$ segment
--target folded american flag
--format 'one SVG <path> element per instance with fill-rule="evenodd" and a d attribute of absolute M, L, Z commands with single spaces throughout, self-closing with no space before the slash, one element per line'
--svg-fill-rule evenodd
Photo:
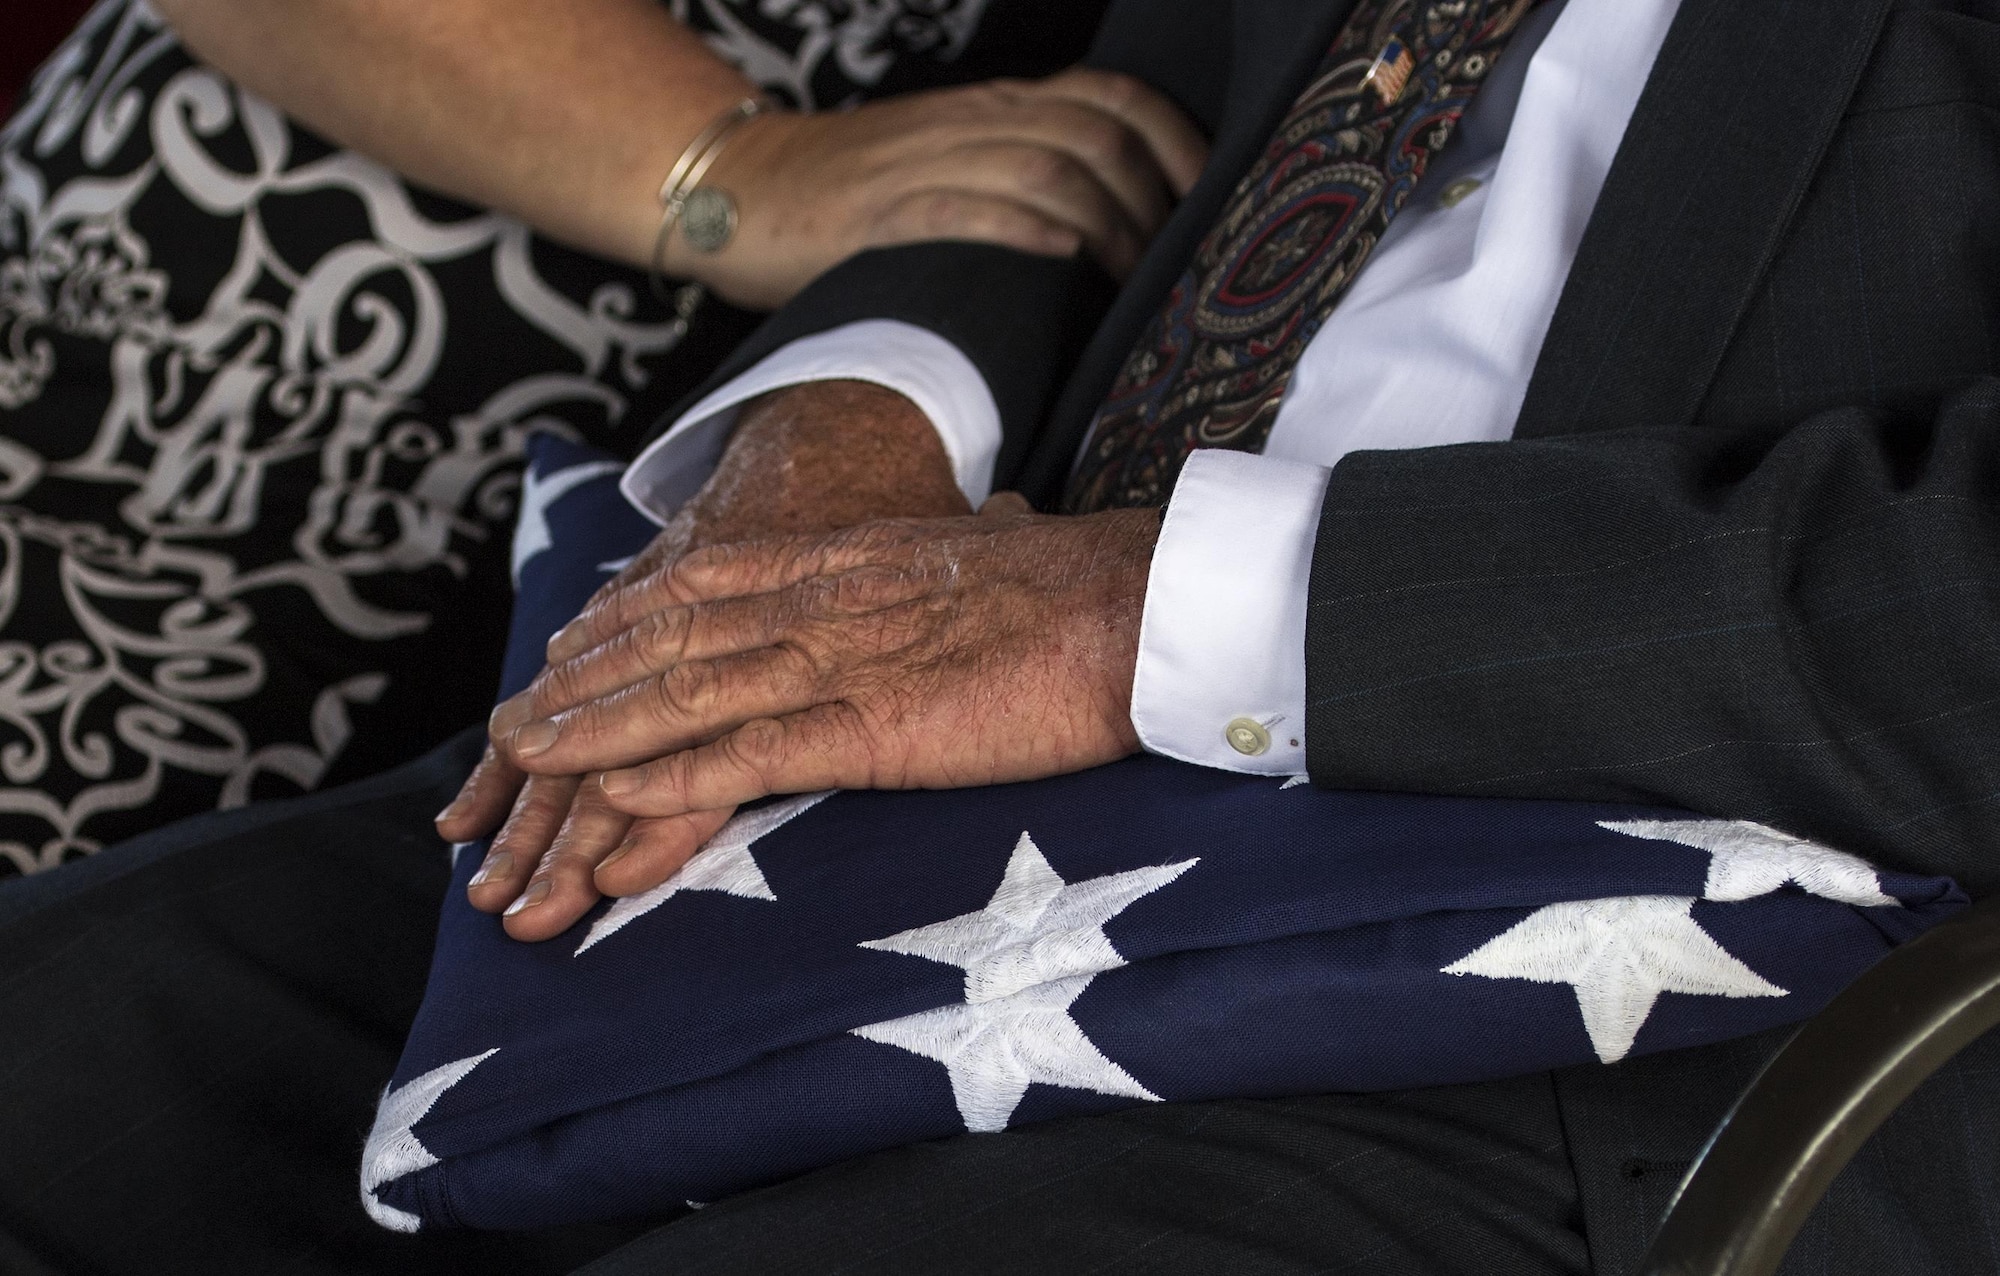
<path fill-rule="evenodd" d="M 1333 792 L 1142 756 L 1079 775 L 968 791 L 785 796 L 743 811 L 673 880 L 645 895 L 601 904 L 565 936 L 536 946 L 513 941 L 463 897 L 481 848 L 458 848 L 427 995 L 364 1152 L 362 1199 L 384 1226 L 517 1228 L 642 1212 L 715 1198 L 886 1146 L 1152 1102 L 1404 1087 L 1476 1080 L 1731 1038 L 1806 1017 L 1888 950 L 1966 903 L 1951 881 L 1878 871 L 1857 858 L 1753 824 L 1633 806 Z M 505 680 L 511 693 L 538 669 L 543 642 L 654 530 L 618 497 L 614 461 L 558 439 L 534 445 L 515 555 L 519 595 Z"/>

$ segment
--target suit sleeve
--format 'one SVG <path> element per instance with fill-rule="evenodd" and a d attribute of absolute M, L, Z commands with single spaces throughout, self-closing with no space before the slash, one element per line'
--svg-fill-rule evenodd
<path fill-rule="evenodd" d="M 958 347 L 977 369 L 995 398 L 1002 429 L 995 486 L 1012 486 L 1071 372 L 1118 292 L 1115 283 L 1088 259 L 1050 259 L 970 242 L 933 242 L 863 252 L 827 272 L 762 325 L 715 374 L 653 428 L 648 443 L 693 404 L 794 341 L 866 320 L 895 320 L 931 331 Z M 1218 0 L 1112 0 L 1084 62 L 1137 77 L 1163 92 L 1213 136 L 1225 111 L 1235 30 L 1240 23 L 1235 4 Z M 1287 28 L 1274 36 L 1288 42 L 1294 38 Z"/>
<path fill-rule="evenodd" d="M 1944 400 L 1933 415 L 1835 409 L 1764 442 L 1649 430 L 1350 456 L 1332 472 L 1315 547 L 1306 636 L 1308 763 L 1314 781 L 1339 787 L 1667 803 L 1780 827 L 1901 868 L 1953 874 L 1976 894 L 2000 885 L 2000 437 L 2000 381 L 1981 379 Z"/>
<path fill-rule="evenodd" d="M 763 324 L 708 381 L 653 429 L 649 442 L 693 404 L 790 343 L 865 320 L 895 320 L 933 332 L 964 352 L 991 391 L 1000 416 L 1002 435 L 995 480 L 1001 487 L 1019 470 L 1052 403 L 1117 290 L 1108 276 L 1087 260 L 1038 257 L 988 245 L 962 242 L 938 242 L 874 250 L 857 255 L 826 273 Z"/>

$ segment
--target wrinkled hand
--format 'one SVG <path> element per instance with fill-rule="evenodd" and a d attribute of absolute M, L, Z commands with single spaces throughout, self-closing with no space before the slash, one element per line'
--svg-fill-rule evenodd
<path fill-rule="evenodd" d="M 506 927 L 518 939 L 539 940 L 563 932 L 602 895 L 594 870 L 613 848 L 632 840 L 686 860 L 730 818 L 730 809 L 703 812 L 689 819 L 638 821 L 608 805 L 595 775 L 530 775 L 512 765 L 490 745 L 458 797 L 438 818 L 439 833 L 453 841 L 470 841 L 493 834 L 485 858 L 468 887 L 468 901 L 483 912 L 507 912 Z M 592 598 L 593 607 L 699 544 L 708 543 L 705 527 L 690 513 L 666 527 L 639 557 Z M 488 731 L 505 734 L 512 726 L 497 709 Z"/>
<path fill-rule="evenodd" d="M 755 118 L 737 132 L 704 183 L 732 193 L 742 218 L 732 242 L 712 257 L 694 252 L 677 233 L 668 244 L 669 273 L 698 277 L 730 301 L 755 308 L 774 308 L 832 265 L 866 248 L 929 240 L 979 240 L 1055 257 L 1086 251 L 1122 279 L 1206 162 L 1207 144 L 1192 123 L 1161 94 L 1132 77 L 1079 67 L 1040 81 L 1000 81 L 908 94 L 818 116 L 776 112 Z"/>
<path fill-rule="evenodd" d="M 776 393 L 748 407 L 717 473 L 638 557 L 595 595 L 580 616 L 549 643 L 550 660 L 561 662 L 642 621 L 632 586 L 653 578 L 691 549 L 752 537 L 826 530 L 886 516 L 940 516 L 968 509 L 933 429 L 908 401 L 878 386 L 827 381 Z M 732 813 L 725 807 L 673 818 L 637 820 L 609 806 L 594 778 L 578 774 L 526 774 L 490 747 L 457 798 L 437 819 L 441 836 L 463 842 L 494 835 L 468 897 L 481 911 L 506 912 L 505 928 L 518 939 L 537 940 L 560 934 L 604 894 L 626 895 L 655 886 L 693 854 Z M 502 739 L 529 715 L 520 698 L 495 712 L 488 731 Z M 622 844 L 629 851 L 617 864 L 604 862 Z"/>
<path fill-rule="evenodd" d="M 994 512 L 978 518 L 874 523 L 827 535 L 723 546 L 692 553 L 626 589 L 618 608 L 644 619 L 587 651 L 552 666 L 503 711 L 526 717 L 496 745 L 507 764 L 535 774 L 603 773 L 597 786 L 607 808 L 636 816 L 682 820 L 771 794 L 838 788 L 943 788 L 1004 783 L 1082 770 L 1137 751 L 1129 709 L 1148 569 L 1160 526 L 1156 510 L 1069 517 Z"/>

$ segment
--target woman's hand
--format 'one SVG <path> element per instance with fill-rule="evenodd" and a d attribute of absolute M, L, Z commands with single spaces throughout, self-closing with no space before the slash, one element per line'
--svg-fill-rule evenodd
<path fill-rule="evenodd" d="M 928 240 L 977 240 L 1053 257 L 1087 251 L 1117 277 L 1126 277 L 1178 198 L 1191 187 L 1206 160 L 1206 143 L 1190 121 L 1167 99 L 1135 78 L 1079 67 L 1038 82 L 1000 81 L 915 93 L 823 115 L 772 113 L 752 119 L 735 134 L 703 184 L 730 192 L 739 207 L 740 225 L 731 242 L 713 256 L 694 252 L 676 232 L 665 255 L 668 272 L 699 279 L 731 302 L 755 308 L 775 307 L 840 260 L 867 248 Z"/>

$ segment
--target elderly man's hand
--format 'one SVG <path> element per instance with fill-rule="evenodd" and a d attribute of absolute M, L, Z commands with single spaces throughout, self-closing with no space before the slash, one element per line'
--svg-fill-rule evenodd
<path fill-rule="evenodd" d="M 837 788 L 943 788 L 1026 780 L 1089 768 L 1138 750 L 1129 710 L 1147 576 L 1160 522 L 1156 511 L 1120 511 L 1078 518 L 995 512 L 976 518 L 873 523 L 833 534 L 724 546 L 689 554 L 599 606 L 639 621 L 549 670 L 502 712 L 527 718 L 496 743 L 509 765 L 537 774 L 603 773 L 597 786 L 606 808 L 636 816 L 685 820 L 769 794 Z M 617 866 L 639 880 L 664 880 L 685 858 L 681 848 L 633 838 L 623 847 Z"/>
<path fill-rule="evenodd" d="M 644 581 L 694 547 L 752 537 L 825 530 L 883 517 L 948 515 L 969 510 L 933 428 L 907 400 L 878 386 L 826 381 L 775 393 L 746 408 L 727 454 L 714 477 L 640 556 L 596 596 L 584 614 L 592 624 L 623 626 L 638 618 L 619 611 L 624 585 Z M 599 898 L 599 885 L 624 895 L 627 878 L 613 868 L 601 884 L 592 870 L 628 836 L 687 858 L 730 816 L 729 808 L 718 808 L 671 819 L 638 821 L 606 804 L 595 779 L 579 774 L 527 775 L 490 748 L 461 793 L 438 819 L 439 833 L 456 842 L 494 837 L 468 895 L 475 908 L 509 914 L 504 925 L 517 939 L 545 939 L 562 932 Z M 553 661 L 589 646 L 590 626 L 580 619 L 549 644 Z M 521 719 L 502 707 L 489 730 L 503 738 Z"/>

